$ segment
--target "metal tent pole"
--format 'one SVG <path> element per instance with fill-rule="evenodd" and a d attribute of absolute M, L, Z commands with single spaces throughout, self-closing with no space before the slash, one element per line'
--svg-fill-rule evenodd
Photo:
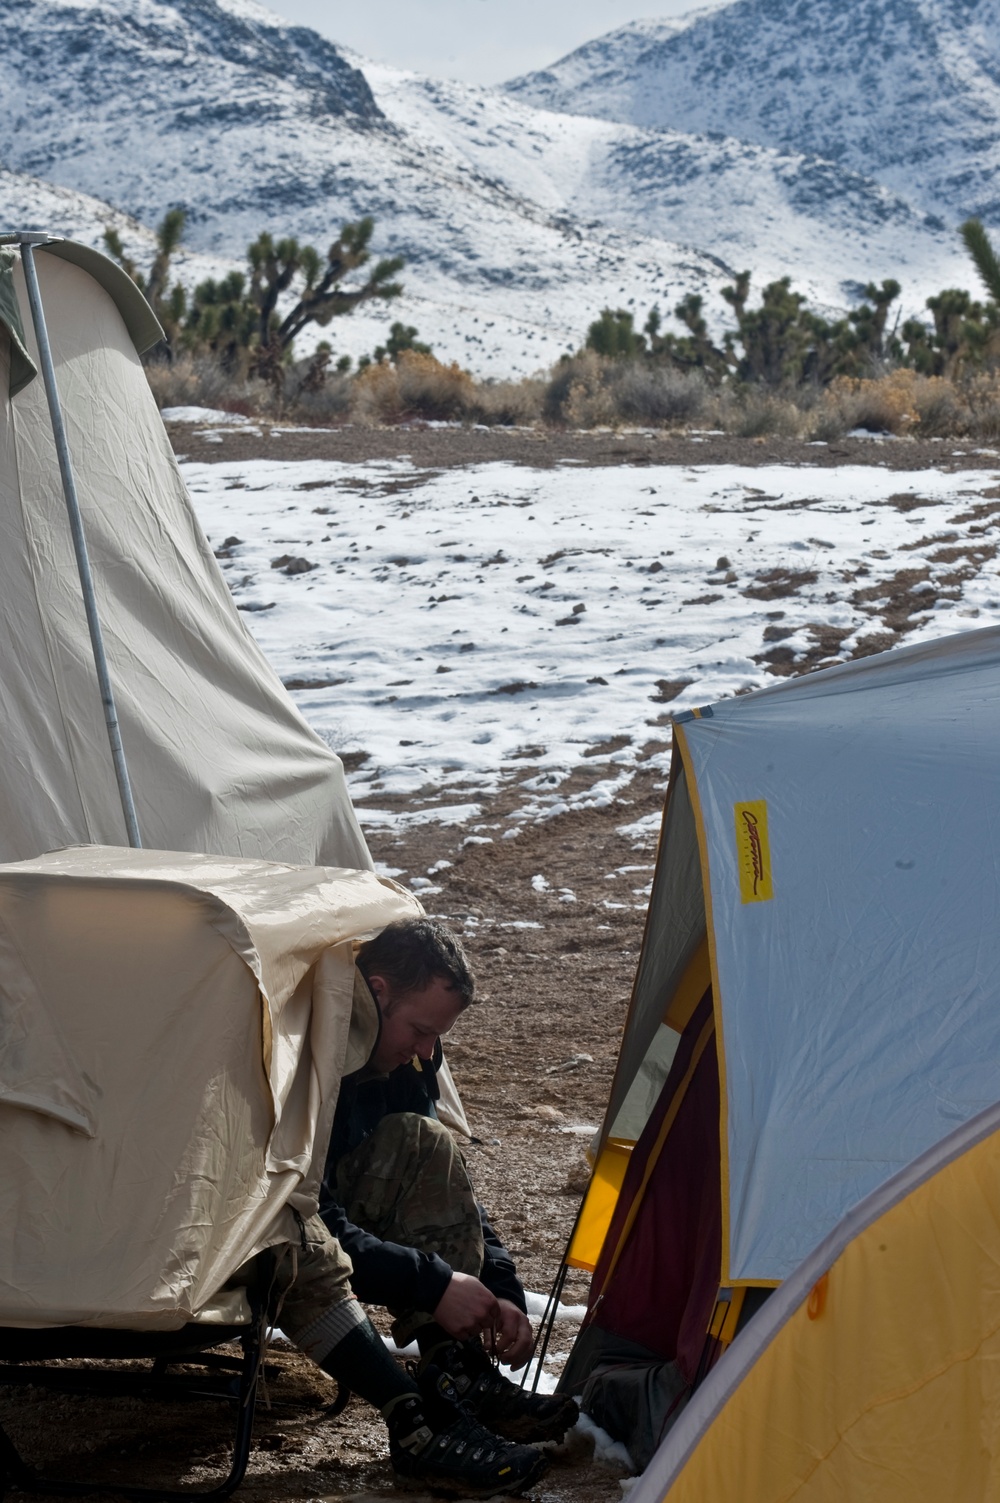
<path fill-rule="evenodd" d="M 62 412 L 56 384 L 55 372 L 33 256 L 35 245 L 51 242 L 52 236 L 40 234 L 18 236 L 32 319 L 49 409 L 65 500 L 67 508 L 106 724 L 122 808 L 130 846 L 138 849 L 142 846 L 97 606 L 94 584 Z"/>

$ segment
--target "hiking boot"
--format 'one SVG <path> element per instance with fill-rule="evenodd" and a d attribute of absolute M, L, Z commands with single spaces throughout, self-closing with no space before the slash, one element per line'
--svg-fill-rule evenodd
<path fill-rule="evenodd" d="M 569 1395 L 529 1393 L 506 1378 L 491 1359 L 479 1341 L 451 1341 L 433 1351 L 433 1361 L 449 1375 L 461 1400 L 487 1429 L 508 1440 L 524 1443 L 552 1440 L 559 1441 L 578 1420 L 580 1408 Z"/>
<path fill-rule="evenodd" d="M 486 1497 L 519 1494 L 536 1482 L 548 1466 L 548 1457 L 528 1447 L 510 1444 L 487 1431 L 460 1401 L 448 1375 L 431 1366 L 421 1377 L 421 1394 L 396 1401 L 388 1415 L 391 1465 L 399 1478 L 431 1491 L 461 1497 Z"/>

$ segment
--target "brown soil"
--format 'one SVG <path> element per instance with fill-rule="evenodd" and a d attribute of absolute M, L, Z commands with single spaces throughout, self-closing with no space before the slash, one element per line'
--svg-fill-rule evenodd
<path fill-rule="evenodd" d="M 289 460 L 326 459 L 350 463 L 407 458 L 421 469 L 439 469 L 501 461 L 545 468 L 568 462 L 586 465 L 799 464 L 832 468 L 847 464 L 878 465 L 893 470 L 976 467 L 989 460 L 974 442 L 847 438 L 827 444 L 772 437 L 747 440 L 732 435 L 651 431 L 587 432 L 521 428 L 435 427 L 418 424 L 373 428 L 352 425 L 326 429 L 284 428 L 262 424 L 248 434 L 236 427 L 210 430 L 224 437 L 207 439 L 199 425 L 175 424 L 167 426 L 175 449 L 190 459 L 205 462 L 286 456 Z"/>
<path fill-rule="evenodd" d="M 656 835 L 641 840 L 621 833 L 619 828 L 661 808 L 664 778 L 647 760 L 665 746 L 653 740 L 643 749 L 633 781 L 613 809 L 576 811 L 501 839 L 503 817 L 519 804 L 518 783 L 538 772 L 528 748 L 515 779 L 482 806 L 477 826 L 491 842 L 466 844 L 467 830 L 431 823 L 370 836 L 374 858 L 411 880 L 446 861 L 424 906 L 462 931 L 477 970 L 481 1002 L 462 1017 L 447 1045 L 475 1138 L 467 1152 L 478 1191 L 513 1253 L 529 1288 L 546 1292 L 558 1268 L 586 1179 L 586 1132 L 601 1122 L 642 935 L 646 888 L 652 874 Z M 565 434 L 447 429 L 350 429 L 255 438 L 228 431 L 222 443 L 205 443 L 186 428 L 173 435 L 179 451 L 207 462 L 258 455 L 351 460 L 408 456 L 429 469 L 502 459 L 539 466 L 573 459 L 590 464 L 765 462 L 963 467 L 977 462 L 949 445 L 856 441 L 823 447 L 711 437 L 697 444 L 684 435 Z M 27 1389 L 0 1397 L 0 1414 L 29 1459 L 44 1458 L 50 1470 L 150 1483 L 177 1480 L 203 1485 L 222 1461 L 229 1415 L 222 1404 L 162 1405 L 138 1397 L 103 1402 Z M 282 1342 L 269 1353 L 265 1399 L 259 1407 L 249 1472 L 236 1497 L 255 1503 L 390 1497 L 394 1491 L 382 1423 L 356 1398 L 336 1420 L 323 1415 L 334 1396 L 333 1385 Z M 594 1462 L 588 1443 L 575 1437 L 535 1492 L 546 1503 L 609 1503 L 620 1498 L 620 1469 Z M 861 591 L 886 628 L 868 650 L 891 645 L 909 622 L 915 576 L 903 570 L 887 585 Z M 601 779 L 620 741 L 589 748 L 570 784 L 580 790 Z M 563 1299 L 576 1304 L 586 1299 L 586 1278 L 571 1273 Z M 835 636 L 819 624 L 814 632 L 817 659 L 837 649 Z M 784 662 L 778 629 L 767 657 L 776 673 L 802 670 Z M 434 802 L 434 789 L 396 803 L 401 810 Z M 552 1351 L 565 1353 L 572 1330 L 558 1327 Z M 661 681 L 662 703 L 668 704 L 684 684 Z M 798 584 L 792 578 L 761 582 L 785 594 Z"/>

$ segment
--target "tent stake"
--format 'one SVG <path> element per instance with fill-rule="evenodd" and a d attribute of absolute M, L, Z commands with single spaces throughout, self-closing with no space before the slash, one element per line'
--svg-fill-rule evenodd
<path fill-rule="evenodd" d="M 33 244 L 48 240 L 48 235 L 21 238 L 20 248 L 29 302 L 49 409 L 65 500 L 67 508 L 106 724 L 122 808 L 130 847 L 141 848 L 141 841 L 108 666 L 89 557 L 56 382 L 55 373 L 33 257 Z"/>

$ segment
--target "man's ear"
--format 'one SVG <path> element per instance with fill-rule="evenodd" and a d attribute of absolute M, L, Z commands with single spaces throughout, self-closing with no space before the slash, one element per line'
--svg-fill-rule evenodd
<path fill-rule="evenodd" d="M 386 979 L 378 975 L 372 975 L 367 978 L 367 984 L 379 1008 L 380 1012 L 384 1013 L 389 1000 L 389 989 Z"/>

